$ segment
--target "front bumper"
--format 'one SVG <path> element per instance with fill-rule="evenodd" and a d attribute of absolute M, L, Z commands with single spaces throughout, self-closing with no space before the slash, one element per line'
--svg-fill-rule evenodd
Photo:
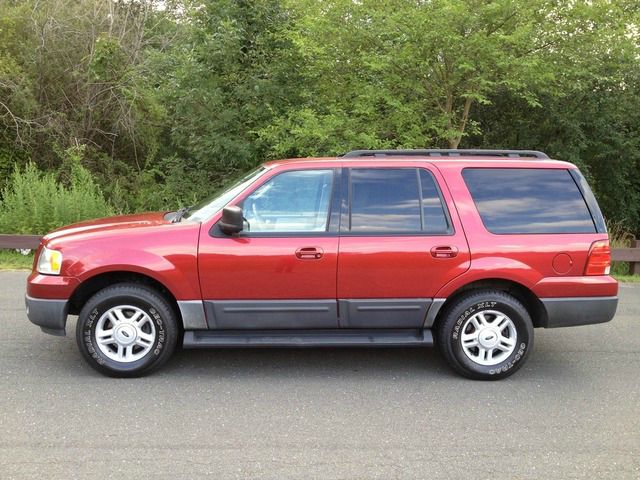
<path fill-rule="evenodd" d="M 612 320 L 616 312 L 618 301 L 618 296 L 609 296 L 605 297 L 586 297 L 552 298 L 542 298 L 541 300 L 546 310 L 547 315 L 543 322 L 542 327 L 549 328 L 574 326 L 604 323 Z"/>
<path fill-rule="evenodd" d="M 66 326 L 68 307 L 68 300 L 51 299 L 35 298 L 25 295 L 25 303 L 28 317 L 30 321 L 36 325 L 40 326 L 41 330 L 46 333 L 59 336 L 66 336 Z"/>
<path fill-rule="evenodd" d="M 29 320 L 40 327 L 46 333 L 60 336 L 64 336 L 69 304 L 68 300 L 79 285 L 79 280 L 74 277 L 66 276 L 44 275 L 34 271 L 27 279 L 25 302 Z"/>

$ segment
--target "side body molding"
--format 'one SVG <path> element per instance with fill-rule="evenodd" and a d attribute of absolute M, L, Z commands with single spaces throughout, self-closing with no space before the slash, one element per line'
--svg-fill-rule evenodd
<path fill-rule="evenodd" d="M 407 298 L 405 299 L 341 299 L 337 301 L 332 299 L 302 300 L 215 300 L 195 301 L 178 301 L 185 330 L 236 330 L 240 329 L 253 330 L 286 329 L 411 329 L 430 328 L 446 299 Z"/>

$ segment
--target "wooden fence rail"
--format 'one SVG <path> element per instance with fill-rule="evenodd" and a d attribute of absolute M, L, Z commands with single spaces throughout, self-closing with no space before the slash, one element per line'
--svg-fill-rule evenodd
<path fill-rule="evenodd" d="M 616 262 L 618 261 L 629 262 L 629 274 L 640 274 L 640 240 L 635 240 L 633 244 L 635 248 L 616 248 L 612 249 L 612 260 Z M 37 235 L 12 235 L 0 234 L 0 249 L 35 249 L 38 247 L 41 237 Z"/>
<path fill-rule="evenodd" d="M 612 249 L 612 261 L 620 261 L 629 262 L 629 273 L 633 275 L 640 274 L 640 240 L 634 240 L 632 244 L 633 244 L 635 248 L 620 248 Z"/>
<path fill-rule="evenodd" d="M 39 235 L 14 235 L 0 234 L 0 249 L 36 249 L 38 246 L 42 237 Z"/>

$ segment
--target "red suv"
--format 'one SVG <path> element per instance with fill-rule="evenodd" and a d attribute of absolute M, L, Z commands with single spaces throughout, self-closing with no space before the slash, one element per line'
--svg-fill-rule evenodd
<path fill-rule="evenodd" d="M 78 315 L 76 336 L 79 349 L 93 368 L 112 376 L 138 376 L 164 364 L 180 341 L 185 348 L 217 347 L 430 346 L 435 342 L 448 363 L 461 374 L 476 379 L 500 379 L 520 368 L 532 349 L 534 328 L 572 326 L 608 322 L 617 308 L 617 283 L 610 275 L 610 249 L 604 219 L 588 184 L 575 166 L 534 151 L 444 150 L 410 150 L 406 151 L 355 151 L 338 158 L 293 159 L 266 163 L 230 187 L 195 206 L 174 212 L 122 216 L 75 224 L 44 236 L 27 285 L 26 305 L 29 319 L 48 333 L 64 336 L 67 315 Z"/>

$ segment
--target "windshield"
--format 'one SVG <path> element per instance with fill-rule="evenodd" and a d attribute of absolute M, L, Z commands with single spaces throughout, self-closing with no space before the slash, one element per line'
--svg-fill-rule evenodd
<path fill-rule="evenodd" d="M 183 218 L 200 222 L 209 218 L 222 209 L 229 202 L 240 193 L 267 170 L 265 167 L 260 167 L 238 179 L 234 179 L 227 185 L 218 190 L 210 197 L 189 208 L 187 212 L 184 214 Z"/>

